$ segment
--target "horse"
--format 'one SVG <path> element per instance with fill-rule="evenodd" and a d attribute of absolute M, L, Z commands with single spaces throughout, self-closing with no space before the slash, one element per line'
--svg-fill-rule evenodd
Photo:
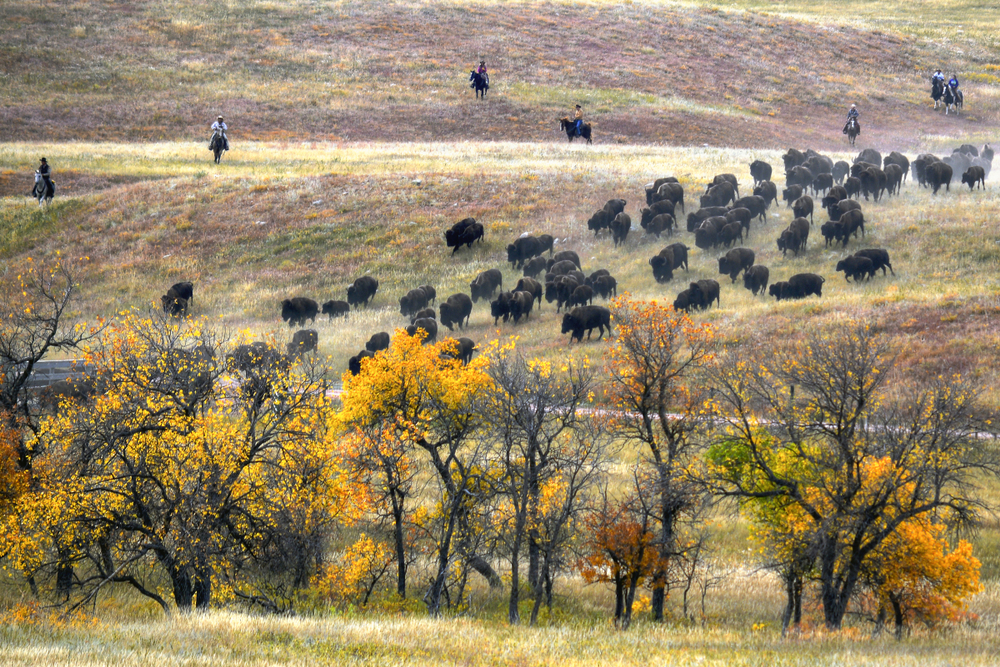
<path fill-rule="evenodd" d="M 944 95 L 944 91 L 945 87 L 944 82 L 938 79 L 932 79 L 932 84 L 931 97 L 934 101 L 934 110 L 938 109 L 941 99 Z"/>
<path fill-rule="evenodd" d="M 961 91 L 952 89 L 950 86 L 946 86 L 944 94 L 945 113 L 948 115 L 949 111 L 953 111 L 957 114 L 963 106 L 963 95 Z"/>
<path fill-rule="evenodd" d="M 470 86 L 475 89 L 476 97 L 478 100 L 480 97 L 484 98 L 489 88 L 488 74 L 481 74 L 473 69 L 469 76 Z"/>
<path fill-rule="evenodd" d="M 567 117 L 560 118 L 561 129 L 565 131 L 568 139 L 571 143 L 577 135 L 575 121 L 571 120 Z M 591 124 L 583 123 L 581 127 L 579 136 L 585 138 L 588 144 L 592 144 L 591 131 Z"/>
<path fill-rule="evenodd" d="M 861 129 L 857 119 L 852 117 L 848 121 L 845 131 L 848 137 L 851 146 L 854 147 L 856 137 L 861 133 Z"/>
<path fill-rule="evenodd" d="M 39 206 L 44 203 L 51 203 L 55 193 L 55 185 L 51 178 L 43 178 L 42 174 L 36 170 L 35 175 L 35 183 L 31 195 L 38 200 Z"/>
<path fill-rule="evenodd" d="M 220 130 L 216 130 L 213 135 L 209 148 L 214 152 L 214 160 L 216 164 L 220 164 L 222 153 L 228 149 L 228 141 L 222 134 Z"/>

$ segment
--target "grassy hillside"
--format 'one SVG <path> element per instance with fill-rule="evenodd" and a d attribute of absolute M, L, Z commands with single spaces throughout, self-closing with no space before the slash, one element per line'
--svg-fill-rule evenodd
<path fill-rule="evenodd" d="M 196 3 L 177 0 L 169 2 L 6 3 L 0 9 L 0 140 L 203 140 L 215 115 L 224 113 L 237 140 L 557 140 L 555 119 L 581 102 L 601 142 L 656 143 L 778 148 L 792 143 L 827 149 L 841 143 L 838 122 L 851 101 L 861 106 L 871 142 L 914 150 L 930 135 L 964 133 L 981 142 L 994 134 L 1000 115 L 997 38 L 1000 8 L 963 2 L 922 2 L 919 16 L 902 2 L 760 3 L 580 2 L 461 3 L 265 1 Z M 928 76 L 937 66 L 960 74 L 969 104 L 963 117 L 945 119 L 928 111 Z M 482 58 L 488 59 L 494 84 L 487 102 L 475 102 L 467 85 L 468 71 Z"/>

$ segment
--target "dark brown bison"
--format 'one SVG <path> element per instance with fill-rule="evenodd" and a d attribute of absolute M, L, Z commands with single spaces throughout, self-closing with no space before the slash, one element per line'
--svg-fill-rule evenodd
<path fill-rule="evenodd" d="M 372 335 L 365 345 L 365 349 L 374 353 L 389 348 L 391 339 L 390 334 L 386 332 L 379 332 Z"/>
<path fill-rule="evenodd" d="M 883 169 L 886 179 L 886 188 L 887 192 L 890 196 L 894 194 L 899 195 L 904 173 L 902 169 L 899 165 L 890 163 Z"/>
<path fill-rule="evenodd" d="M 700 207 L 715 206 L 725 206 L 736 199 L 736 195 L 735 190 L 731 183 L 725 182 L 721 182 L 716 185 L 711 186 L 707 191 L 700 199 Z"/>
<path fill-rule="evenodd" d="M 687 216 L 687 232 L 693 232 L 707 219 L 711 217 L 725 216 L 729 209 L 723 206 L 716 207 L 703 207 Z"/>
<path fill-rule="evenodd" d="M 655 217 L 662 214 L 666 214 L 671 216 L 675 216 L 675 207 L 672 201 L 668 200 L 663 200 L 650 205 L 648 208 L 642 208 L 640 211 L 640 225 L 644 230 L 649 222 Z"/>
<path fill-rule="evenodd" d="M 523 236 L 507 246 L 507 252 L 508 260 L 514 268 L 521 268 L 525 261 L 543 254 L 545 251 L 543 244 L 539 239 L 533 236 Z"/>
<path fill-rule="evenodd" d="M 894 276 L 894 271 L 891 265 L 889 255 L 885 249 L 870 248 L 860 250 L 855 253 L 855 256 L 866 257 L 872 261 L 874 271 L 881 269 L 886 276 L 886 267 Z"/>
<path fill-rule="evenodd" d="M 962 183 L 969 185 L 971 191 L 978 183 L 982 189 L 985 189 L 985 172 L 982 166 L 970 166 L 962 176 Z"/>
<path fill-rule="evenodd" d="M 769 180 L 765 180 L 755 186 L 753 190 L 753 194 L 764 199 L 766 208 L 769 207 L 772 202 L 777 203 L 777 186 Z"/>
<path fill-rule="evenodd" d="M 884 158 L 882 166 L 884 171 L 889 164 L 894 164 L 900 167 L 903 173 L 904 181 L 910 169 L 910 162 L 905 156 L 898 152 L 892 151 L 889 155 Z"/>
<path fill-rule="evenodd" d="M 506 322 L 510 316 L 510 304 L 512 292 L 501 292 L 496 299 L 491 302 L 491 314 L 494 318 L 494 326 L 496 326 L 501 318 Z"/>
<path fill-rule="evenodd" d="M 331 300 L 324 303 L 322 307 L 321 313 L 329 315 L 329 320 L 331 320 L 335 317 L 344 317 L 346 318 L 350 310 L 350 305 L 345 301 L 335 300 Z"/>
<path fill-rule="evenodd" d="M 442 357 L 459 360 L 464 365 L 468 365 L 476 348 L 474 341 L 465 337 L 461 337 L 457 339 L 447 339 L 447 342 L 453 345 L 453 349 L 447 349 L 442 352 Z"/>
<path fill-rule="evenodd" d="M 642 226 L 646 233 L 655 235 L 658 239 L 663 231 L 667 231 L 668 235 L 672 235 L 675 224 L 675 220 L 672 215 L 664 213 L 655 216 L 647 223 Z"/>
<path fill-rule="evenodd" d="M 438 325 L 436 320 L 428 318 L 419 318 L 412 324 L 405 328 L 406 333 L 411 336 L 417 336 L 419 331 L 425 331 L 425 336 L 421 344 L 429 344 L 436 341 L 438 330 Z"/>
<path fill-rule="evenodd" d="M 302 330 L 296 331 L 293 336 L 292 342 L 287 344 L 287 353 L 289 357 L 294 360 L 311 351 L 317 350 L 318 346 L 318 332 L 313 329 Z"/>
<path fill-rule="evenodd" d="M 624 244 L 631 228 L 631 217 L 627 214 L 623 212 L 616 215 L 611 223 L 610 228 L 615 248 L 620 244 Z"/>
<path fill-rule="evenodd" d="M 599 341 L 603 336 L 606 328 L 611 333 L 611 314 L 609 309 L 601 306 L 582 306 L 573 309 L 564 315 L 562 326 L 562 334 L 571 333 L 570 343 L 574 340 L 582 342 L 585 330 L 590 341 L 593 328 L 598 328 L 600 332 Z"/>
<path fill-rule="evenodd" d="M 523 274 L 525 277 L 536 278 L 541 273 L 545 271 L 547 267 L 547 261 L 543 256 L 539 256 L 526 261 L 523 266 Z"/>
<path fill-rule="evenodd" d="M 446 301 L 439 305 L 440 319 L 441 324 L 447 326 L 450 331 L 453 330 L 453 325 L 457 325 L 461 329 L 468 325 L 468 320 L 471 315 L 473 304 L 471 298 L 467 295 L 463 293 L 457 293 L 448 297 Z"/>
<path fill-rule="evenodd" d="M 457 249 L 461 244 L 459 240 L 462 236 L 466 229 L 477 223 L 475 218 L 470 217 L 462 220 L 456 223 L 449 229 L 444 232 L 447 247 L 453 247 Z"/>
<path fill-rule="evenodd" d="M 715 302 L 717 306 L 721 304 L 720 297 L 720 286 L 718 282 L 712 279 L 704 279 L 689 284 L 691 306 L 706 310 Z"/>
<path fill-rule="evenodd" d="M 783 190 L 782 197 L 787 204 L 787 208 L 791 208 L 792 204 L 803 195 L 803 188 L 799 185 L 792 185 Z"/>
<path fill-rule="evenodd" d="M 533 294 L 523 291 L 514 291 L 511 295 L 509 303 L 509 313 L 516 325 L 522 316 L 529 320 L 535 298 Z"/>
<path fill-rule="evenodd" d="M 750 225 L 752 217 L 752 213 L 747 209 L 742 207 L 730 209 L 725 215 L 727 223 L 739 223 L 748 237 L 749 235 Z"/>
<path fill-rule="evenodd" d="M 760 160 L 756 160 L 750 164 L 750 173 L 756 185 L 762 181 L 770 181 L 772 173 L 772 168 L 770 164 Z"/>
<path fill-rule="evenodd" d="M 733 203 L 732 208 L 745 208 L 751 211 L 752 217 L 760 217 L 765 224 L 767 220 L 766 213 L 768 207 L 762 196 L 752 195 L 746 197 L 742 197 L 738 199 Z"/>
<path fill-rule="evenodd" d="M 816 274 L 810 273 L 795 274 L 789 280 L 771 284 L 769 291 L 770 295 L 775 296 L 776 300 L 804 298 L 812 294 L 822 297 L 822 289 L 825 279 Z"/>
<path fill-rule="evenodd" d="M 879 166 L 883 164 L 882 157 L 878 150 L 867 148 L 860 152 L 853 162 L 854 164 L 863 163 L 867 163 L 872 165 Z"/>
<path fill-rule="evenodd" d="M 842 213 L 839 221 L 843 227 L 844 241 L 844 245 L 846 245 L 847 237 L 853 235 L 856 239 L 859 229 L 864 237 L 865 235 L 864 216 L 859 207 L 858 209 L 850 209 Z"/>
<path fill-rule="evenodd" d="M 359 308 L 363 304 L 366 308 L 377 292 L 379 284 L 378 280 L 368 276 L 362 276 L 354 281 L 347 289 L 347 300 L 349 304 L 355 308 Z"/>
<path fill-rule="evenodd" d="M 428 307 L 418 311 L 410 316 L 410 322 L 411 324 L 417 320 L 417 319 L 424 318 L 436 319 L 436 312 L 433 307 Z"/>
<path fill-rule="evenodd" d="M 454 255 L 463 245 L 470 249 L 477 240 L 481 243 L 484 238 L 484 226 L 478 223 L 473 223 L 463 229 L 459 235 L 453 235 L 449 240 L 448 232 L 446 232 L 446 240 L 448 247 L 453 247 L 452 255 Z"/>
<path fill-rule="evenodd" d="M 286 299 L 281 302 L 282 307 L 281 314 L 283 321 L 288 322 L 289 326 L 304 325 L 307 319 L 314 322 L 319 310 L 317 302 L 312 299 L 301 297 L 295 297 L 291 299 Z"/>
<path fill-rule="evenodd" d="M 374 357 L 374 353 L 368 350 L 362 350 L 356 355 L 348 359 L 348 369 L 352 375 L 356 376 L 360 374 L 362 370 L 362 360 Z"/>
<path fill-rule="evenodd" d="M 672 202 L 675 206 L 679 206 L 685 213 L 684 192 L 683 188 L 679 183 L 673 182 L 664 182 L 657 190 L 653 203 L 659 201 L 668 200 Z"/>
<path fill-rule="evenodd" d="M 730 275 L 731 282 L 735 283 L 737 277 L 741 271 L 744 271 L 753 266 L 755 259 L 755 254 L 753 250 L 748 248 L 734 248 L 728 252 L 725 256 L 719 258 L 719 273 L 723 275 Z"/>
<path fill-rule="evenodd" d="M 546 269 L 550 270 L 556 263 L 569 261 L 576 265 L 578 269 L 582 267 L 578 253 L 570 250 L 565 250 L 554 254 L 546 263 Z"/>
<path fill-rule="evenodd" d="M 768 284 L 769 276 L 769 270 L 766 266 L 760 265 L 755 265 L 748 268 L 744 273 L 743 279 L 745 288 L 751 291 L 753 295 L 764 294 Z"/>
<path fill-rule="evenodd" d="M 592 286 L 595 292 L 606 300 L 612 296 L 617 296 L 617 280 L 612 276 L 608 275 L 604 275 L 594 279 Z"/>
<path fill-rule="evenodd" d="M 503 277 L 499 269 L 489 269 L 480 273 L 470 284 L 471 298 L 474 303 L 480 299 L 487 300 L 491 299 L 496 289 L 502 288 Z"/>
<path fill-rule="evenodd" d="M 831 173 L 834 180 L 837 184 L 842 184 L 849 173 L 850 169 L 850 165 L 845 161 L 840 160 L 834 163 Z"/>
<path fill-rule="evenodd" d="M 713 186 L 723 183 L 727 183 L 732 186 L 736 197 L 739 197 L 739 189 L 738 180 L 735 174 L 729 173 L 715 175 L 710 185 Z"/>
<path fill-rule="evenodd" d="M 864 279 L 869 279 L 874 276 L 875 271 L 873 262 L 869 258 L 855 255 L 843 259 L 838 262 L 835 270 L 839 272 L 843 271 L 848 282 L 853 278 L 855 282 Z"/>
<path fill-rule="evenodd" d="M 803 166 L 797 166 L 786 172 L 786 186 L 795 185 L 799 185 L 805 188 L 809 187 L 816 176 L 809 169 Z"/>
<path fill-rule="evenodd" d="M 796 149 L 790 148 L 782 157 L 786 172 L 787 171 L 804 163 L 807 159 L 806 155 Z"/>
<path fill-rule="evenodd" d="M 833 186 L 833 179 L 831 174 L 827 173 L 825 174 L 817 174 L 811 184 L 814 194 L 818 195 L 827 191 Z"/>
<path fill-rule="evenodd" d="M 813 218 L 813 199 L 808 195 L 804 195 L 794 202 L 792 206 L 793 215 L 797 218 L 804 218 L 808 216 L 812 222 Z"/>
<path fill-rule="evenodd" d="M 593 300 L 594 292 L 593 288 L 587 285 L 580 285 L 575 288 L 566 301 L 567 307 L 591 305 Z"/>
<path fill-rule="evenodd" d="M 399 299 L 400 307 L 399 311 L 401 315 L 410 316 L 428 306 L 430 299 L 426 292 L 423 288 L 419 287 L 408 291 L 408 293 Z"/>
<path fill-rule="evenodd" d="M 173 284 L 167 292 L 168 296 L 172 291 L 176 297 L 186 299 L 189 304 L 193 303 L 193 283 L 189 281 L 184 281 Z"/>
<path fill-rule="evenodd" d="M 541 307 L 544 294 L 544 288 L 541 283 L 533 279 L 524 277 L 520 279 L 516 285 L 514 291 L 523 291 L 532 294 L 538 303 L 538 307 Z"/>
<path fill-rule="evenodd" d="M 843 244 L 846 245 L 846 237 L 842 223 L 838 220 L 831 220 L 821 225 L 821 233 L 825 240 L 825 247 L 827 247 L 832 243 L 843 240 Z"/>
<path fill-rule="evenodd" d="M 188 305 L 188 300 L 177 295 L 170 289 L 167 294 L 161 296 L 161 306 L 164 312 L 174 317 L 183 317 L 187 315 Z"/>
<path fill-rule="evenodd" d="M 789 249 L 797 256 L 800 249 L 804 249 L 807 245 L 808 237 L 810 229 L 810 223 L 804 218 L 797 216 L 781 234 L 777 242 L 778 249 L 782 251 L 783 257 Z"/>

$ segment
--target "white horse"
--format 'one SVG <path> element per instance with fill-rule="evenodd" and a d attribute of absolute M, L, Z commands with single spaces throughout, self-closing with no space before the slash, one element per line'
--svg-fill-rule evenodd
<path fill-rule="evenodd" d="M 37 169 L 35 175 L 35 183 L 31 195 L 37 199 L 40 207 L 44 203 L 51 203 L 55 193 L 55 185 L 51 178 L 45 179 Z"/>

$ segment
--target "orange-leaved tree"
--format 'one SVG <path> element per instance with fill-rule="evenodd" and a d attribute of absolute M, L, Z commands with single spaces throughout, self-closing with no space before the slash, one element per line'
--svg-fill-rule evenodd
<path fill-rule="evenodd" d="M 982 416 L 975 388 L 958 377 L 941 377 L 919 383 L 908 380 L 897 366 L 891 342 L 871 322 L 855 321 L 835 325 L 831 331 L 813 333 L 800 343 L 778 348 L 769 340 L 751 340 L 722 357 L 712 370 L 719 438 L 712 452 L 713 475 L 719 492 L 751 503 L 762 503 L 777 536 L 793 531 L 797 550 L 817 578 L 826 626 L 839 629 L 867 574 L 880 562 L 880 552 L 905 535 L 904 525 L 930 517 L 951 527 L 972 523 L 983 503 L 973 482 L 977 474 L 1000 475 L 1000 465 L 983 435 L 993 428 Z"/>
<path fill-rule="evenodd" d="M 486 359 L 483 355 L 466 365 L 454 357 L 454 340 L 425 345 L 422 330 L 414 337 L 397 330 L 388 349 L 362 361 L 359 375 L 344 374 L 343 409 L 339 417 L 341 423 L 362 439 L 388 441 L 389 436 L 379 432 L 391 428 L 391 437 L 429 463 L 437 483 L 433 527 L 426 526 L 434 534 L 436 573 L 424 599 L 432 615 L 440 613 L 445 586 L 457 550 L 462 559 L 493 582 L 500 579 L 486 561 L 471 550 L 475 510 L 483 507 L 490 485 L 484 481 L 491 473 L 483 441 L 477 437 L 483 424 L 482 395 L 491 382 L 485 371 Z"/>
<path fill-rule="evenodd" d="M 705 493 L 696 471 L 702 449 L 706 398 L 696 375 L 713 357 L 715 335 L 711 325 L 695 323 L 684 313 L 658 303 L 633 300 L 626 294 L 617 298 L 611 305 L 617 333 L 607 355 L 609 382 L 607 397 L 614 411 L 614 427 L 622 439 L 640 446 L 644 465 L 651 469 L 653 482 L 643 488 L 653 495 L 647 500 L 658 528 L 653 547 L 657 552 L 659 569 L 653 576 L 652 611 L 656 620 L 662 620 L 670 560 L 684 554 L 678 538 L 681 523 L 697 516 L 705 502 Z"/>

